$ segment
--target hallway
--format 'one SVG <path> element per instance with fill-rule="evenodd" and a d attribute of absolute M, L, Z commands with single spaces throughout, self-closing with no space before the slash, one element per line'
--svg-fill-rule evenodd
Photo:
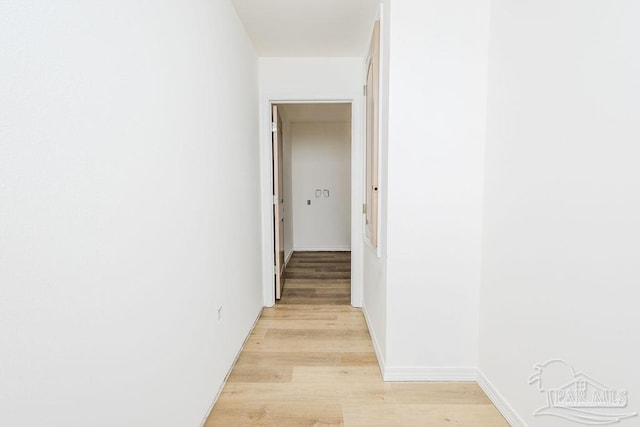
<path fill-rule="evenodd" d="M 383 382 L 362 310 L 349 306 L 350 277 L 348 252 L 300 252 L 294 254 L 288 264 L 283 297 L 274 308 L 265 308 L 250 336 L 205 426 L 247 426 L 251 425 L 296 426 L 332 425 L 337 426 L 436 426 L 440 425 L 485 426 L 502 426 L 507 424 L 476 383 L 387 383 Z"/>
<path fill-rule="evenodd" d="M 351 252 L 294 252 L 286 268 L 285 286 L 283 292 L 283 297 L 279 304 L 339 305 L 350 305 L 350 272 Z"/>

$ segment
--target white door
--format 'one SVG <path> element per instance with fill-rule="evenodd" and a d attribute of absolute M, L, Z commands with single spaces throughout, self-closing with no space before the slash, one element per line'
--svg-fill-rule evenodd
<path fill-rule="evenodd" d="M 275 299 L 281 299 L 284 280 L 285 254 L 284 253 L 284 211 L 283 188 L 283 147 L 282 124 L 277 105 L 272 105 L 272 121 L 273 125 L 272 140 L 273 162 L 273 187 L 274 203 L 273 207 L 274 227 L 274 245 L 275 275 Z"/>

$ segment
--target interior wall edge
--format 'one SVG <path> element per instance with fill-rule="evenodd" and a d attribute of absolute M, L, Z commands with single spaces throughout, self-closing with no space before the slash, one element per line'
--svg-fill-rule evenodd
<path fill-rule="evenodd" d="M 491 381 L 486 376 L 481 369 L 478 369 L 476 382 L 498 410 L 512 427 L 525 427 L 526 424 L 507 400 L 497 389 Z"/>

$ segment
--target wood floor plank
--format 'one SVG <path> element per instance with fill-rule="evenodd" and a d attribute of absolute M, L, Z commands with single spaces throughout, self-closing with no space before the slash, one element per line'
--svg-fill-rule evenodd
<path fill-rule="evenodd" d="M 223 391 L 226 401 L 253 401 L 263 399 L 278 401 L 295 401 L 300 403 L 338 400 L 343 403 L 347 402 L 369 404 L 384 400 L 388 385 L 381 381 L 377 382 L 353 383 L 348 385 L 328 382 L 306 383 L 301 381 L 288 383 L 256 383 L 252 384 L 244 382 L 227 383 Z M 215 406 L 222 406 L 224 401 L 219 399 Z"/>
<path fill-rule="evenodd" d="M 291 352 L 321 352 L 329 350 L 343 352 L 360 352 L 373 351 L 373 347 L 370 338 L 354 339 L 346 339 L 348 338 L 339 339 L 331 337 L 326 337 L 310 339 L 301 338 L 297 339 L 286 337 L 279 339 L 261 339 L 252 337 L 246 342 L 245 349 L 249 351 L 278 352 L 288 351 Z"/>
<path fill-rule="evenodd" d="M 294 353 L 288 352 L 259 352 L 243 351 L 235 366 L 241 366 L 245 365 L 261 367 L 265 366 L 269 367 L 282 366 L 292 367 L 297 366 L 338 366 L 343 364 L 344 354 L 337 352 L 298 352 Z M 354 357 L 360 353 L 354 353 Z"/>
<path fill-rule="evenodd" d="M 508 425 L 476 383 L 384 383 L 365 320 L 361 310 L 350 306 L 350 252 L 322 252 L 318 253 L 296 252 L 289 261 L 282 298 L 275 307 L 265 309 L 248 339 L 204 427 L 263 426 L 285 427 L 292 426 L 450 426 L 499 427 Z"/>
<path fill-rule="evenodd" d="M 473 382 L 431 382 L 427 383 L 411 382 L 390 383 L 391 391 L 391 400 L 397 403 L 408 404 L 421 404 L 427 402 L 431 405 L 440 404 L 454 405 L 457 404 L 477 404 L 481 405 L 486 404 L 491 404 L 491 402 L 479 386 Z"/>
<path fill-rule="evenodd" d="M 311 311 L 307 312 L 297 311 L 288 311 L 270 312 L 266 311 L 261 315 L 265 318 L 275 318 L 285 320 L 337 320 L 338 316 L 334 313 L 330 312 L 322 313 L 324 312 Z"/>
<path fill-rule="evenodd" d="M 379 364 L 374 352 L 351 352 L 347 353 L 341 353 L 340 366 L 374 366 L 379 369 Z"/>
<path fill-rule="evenodd" d="M 265 426 L 343 426 L 342 406 L 337 398 L 330 401 L 308 402 L 303 405 L 295 401 L 274 401 L 270 399 L 245 402 L 227 402 L 221 397 L 222 404 L 215 407 L 204 427 Z"/>
<path fill-rule="evenodd" d="M 401 426 L 405 427 L 420 426 L 454 426 L 471 427 L 493 427 L 510 426 L 492 405 L 473 404 L 469 405 L 432 405 L 426 404 L 418 405 L 389 403 L 384 402 L 373 405 L 343 405 L 344 426 Z"/>
<path fill-rule="evenodd" d="M 346 388 L 358 388 L 367 383 L 374 385 L 384 385 L 377 366 L 298 366 L 294 368 L 291 383 L 316 384 L 320 383 L 339 384 Z"/>
<path fill-rule="evenodd" d="M 236 364 L 236 369 L 233 370 L 228 379 L 228 383 L 238 382 L 261 383 L 278 383 L 291 382 L 294 368 L 292 366 L 282 365 L 273 367 L 261 366 L 254 366 L 245 364 L 241 365 Z"/>
<path fill-rule="evenodd" d="M 282 319 L 261 319 L 259 326 L 261 330 L 266 331 L 260 335 L 264 337 L 267 329 L 292 329 L 315 330 L 326 330 L 330 329 L 334 330 L 343 329 L 362 329 L 363 326 L 366 327 L 366 322 L 362 319 L 342 318 L 338 315 L 336 320 L 309 320 L 290 322 L 283 322 Z"/>
<path fill-rule="evenodd" d="M 264 337 L 267 339 L 281 339 L 304 340 L 324 340 L 329 339 L 352 340 L 354 339 L 369 340 L 370 338 L 368 331 L 360 329 L 350 328 L 336 328 L 332 330 L 318 329 L 288 329 L 273 328 L 268 330 Z"/>
<path fill-rule="evenodd" d="M 316 279 L 302 278 L 296 279 L 288 278 L 287 285 L 291 287 L 300 287 L 305 286 L 309 287 L 318 288 L 320 284 L 323 287 L 327 287 L 345 285 L 350 286 L 350 279 L 336 279 L 326 280 L 320 281 Z"/>
<path fill-rule="evenodd" d="M 269 313 L 276 316 L 281 313 L 301 312 L 299 313 L 311 312 L 334 313 L 349 314 L 354 317 L 358 317 L 362 315 L 362 311 L 360 309 L 349 306 L 346 307 L 342 306 L 324 305 L 314 304 L 312 300 L 308 304 L 302 305 L 289 305 L 286 300 L 281 302 L 274 307 L 264 309 L 264 313 Z"/>
<path fill-rule="evenodd" d="M 267 327 L 256 325 L 252 331 L 250 335 L 251 337 L 260 338 L 264 338 L 266 334 L 269 329 Z"/>

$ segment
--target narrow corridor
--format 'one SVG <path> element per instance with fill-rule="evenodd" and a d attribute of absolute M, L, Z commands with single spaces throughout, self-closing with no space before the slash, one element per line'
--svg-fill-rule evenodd
<path fill-rule="evenodd" d="M 346 252 L 302 252 L 293 254 L 287 268 L 283 298 L 272 308 L 266 308 L 249 338 L 205 426 L 363 426 L 436 426 L 440 425 L 477 426 L 507 426 L 506 422 L 478 386 L 474 383 L 387 383 L 383 382 L 362 310 L 350 306 L 350 254 Z"/>

